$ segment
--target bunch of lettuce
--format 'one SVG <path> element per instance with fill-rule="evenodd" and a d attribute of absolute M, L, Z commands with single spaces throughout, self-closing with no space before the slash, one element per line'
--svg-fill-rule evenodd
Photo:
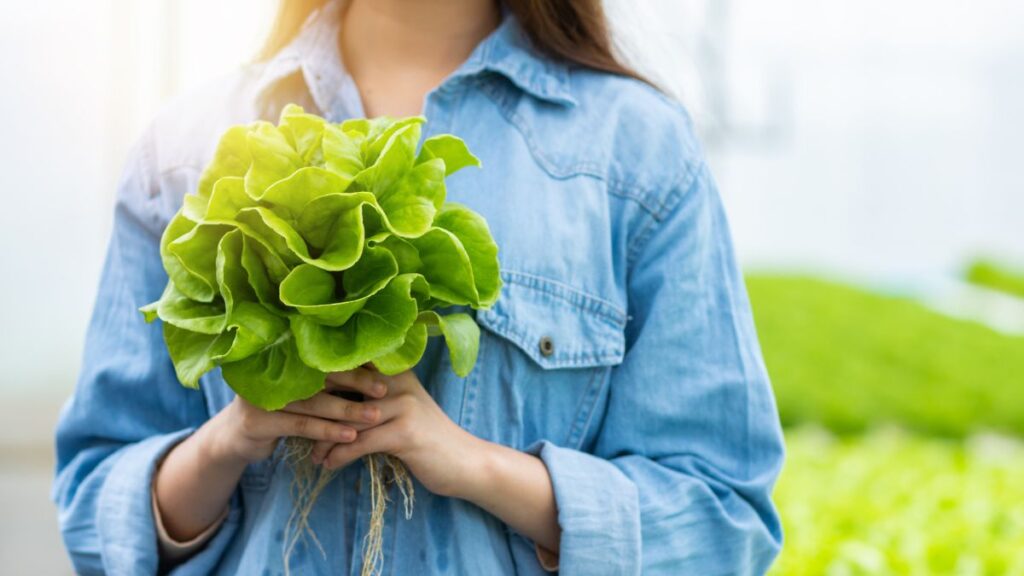
<path fill-rule="evenodd" d="M 498 250 L 483 217 L 461 205 L 445 202 L 445 178 L 464 167 L 481 165 L 462 140 L 449 134 L 428 138 L 420 144 L 423 117 L 359 119 L 333 124 L 292 104 L 283 110 L 277 127 L 267 121 L 232 127 L 223 136 L 193 195 L 189 193 L 162 235 L 160 252 L 169 280 L 161 299 L 140 309 L 148 322 L 161 318 L 164 338 L 180 382 L 195 388 L 201 375 L 219 366 L 226 382 L 244 399 L 269 411 L 322 390 L 326 372 L 350 370 L 370 362 L 384 374 L 395 374 L 413 367 L 423 355 L 429 335 L 444 335 L 454 372 L 464 377 L 472 370 L 478 350 L 479 330 L 473 318 L 463 311 L 441 315 L 438 310 L 451 307 L 487 308 L 496 301 L 500 290 Z"/>

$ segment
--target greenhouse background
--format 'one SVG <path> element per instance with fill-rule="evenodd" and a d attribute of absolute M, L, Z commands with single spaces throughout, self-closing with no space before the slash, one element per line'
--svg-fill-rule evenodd
<path fill-rule="evenodd" d="M 1024 574 L 1024 303 L 1024 187 L 1020 174 L 1024 128 L 1024 4 L 1008 0 L 861 0 L 756 2 L 752 0 L 609 0 L 609 8 L 627 54 L 648 74 L 687 104 L 701 133 L 728 210 L 786 432 L 789 459 L 776 493 L 788 537 L 775 574 Z M 0 6 L 0 107 L 7 111 L 7 137 L 0 142 L 0 189 L 9 209 L 0 212 L 0 261 L 6 281 L 0 284 L 0 362 L 0 554 L 13 574 L 70 574 L 47 495 L 52 469 L 52 426 L 74 380 L 109 229 L 113 192 L 127 148 L 166 101 L 243 62 L 254 53 L 271 15 L 271 0 L 58 1 Z"/>

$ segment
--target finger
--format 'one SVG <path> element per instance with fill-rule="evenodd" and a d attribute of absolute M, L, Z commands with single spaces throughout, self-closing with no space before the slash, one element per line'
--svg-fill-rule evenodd
<path fill-rule="evenodd" d="M 325 392 L 321 392 L 307 399 L 291 403 L 283 411 L 350 423 L 359 423 L 372 424 L 378 422 L 380 417 L 380 408 L 366 403 L 344 399 Z"/>
<path fill-rule="evenodd" d="M 357 437 L 357 432 L 352 426 L 345 424 L 312 416 L 287 412 L 274 412 L 270 423 L 271 432 L 276 436 L 293 436 L 305 438 L 317 441 L 326 441 L 338 443 L 348 443 L 354 441 Z"/>
<path fill-rule="evenodd" d="M 358 368 L 352 371 L 328 373 L 326 380 L 326 385 L 329 390 L 355 390 L 373 398 L 382 398 L 388 393 L 387 380 L 377 372 L 363 368 Z"/>
<path fill-rule="evenodd" d="M 393 435 L 389 429 L 391 427 L 385 425 L 365 431 L 354 442 L 334 445 L 327 454 L 323 461 L 323 466 L 331 471 L 342 468 L 354 461 L 366 455 L 375 453 L 386 452 L 393 448 L 391 440 Z"/>
<path fill-rule="evenodd" d="M 401 392 L 411 392 L 419 394 L 427 394 L 426 391 L 415 372 L 411 370 L 390 376 L 383 376 L 383 379 L 386 384 L 388 389 L 388 393 L 392 395 Z"/>
<path fill-rule="evenodd" d="M 416 394 L 408 392 L 401 393 L 397 393 L 392 392 L 389 396 L 378 400 L 368 400 L 362 403 L 367 407 L 377 409 L 379 414 L 376 423 L 378 426 L 395 419 L 402 415 L 414 412 L 420 408 L 421 399 Z"/>
<path fill-rule="evenodd" d="M 327 455 L 336 444 L 336 443 L 328 441 L 319 441 L 315 443 L 313 448 L 310 453 L 310 457 L 312 462 L 317 465 L 321 464 L 325 459 Z"/>

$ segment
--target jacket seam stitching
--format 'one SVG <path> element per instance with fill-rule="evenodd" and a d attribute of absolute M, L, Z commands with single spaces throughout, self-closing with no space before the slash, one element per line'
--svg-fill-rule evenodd
<path fill-rule="evenodd" d="M 537 352 L 530 346 L 528 334 L 517 329 L 513 323 L 505 316 L 498 316 L 491 320 L 485 320 L 484 324 L 497 334 L 511 340 L 522 349 L 524 353 L 540 366 L 550 368 L 584 368 L 602 366 L 594 362 L 605 362 L 618 360 L 622 357 L 621 353 L 609 351 L 603 346 L 592 352 L 581 350 L 563 354 L 556 358 L 542 359 L 537 357 Z"/>
<path fill-rule="evenodd" d="M 698 181 L 697 176 L 706 170 L 706 165 L 703 161 L 691 168 L 677 179 L 676 184 L 672 186 L 663 204 L 660 216 L 653 216 L 644 226 L 633 241 L 627 250 L 627 260 L 626 265 L 627 271 L 631 272 L 636 260 L 647 245 L 654 233 L 665 220 L 670 212 L 679 205 L 683 197 L 690 195 Z"/>
<path fill-rule="evenodd" d="M 592 422 L 600 390 L 604 388 L 610 369 L 594 369 L 592 376 L 583 399 L 581 400 L 576 419 L 571 430 L 566 445 L 579 450 L 582 446 L 583 441 Z"/>
<path fill-rule="evenodd" d="M 615 323 L 618 328 L 626 324 L 626 312 L 614 303 L 586 292 L 579 290 L 555 280 L 521 271 L 502 270 L 501 275 L 510 282 L 531 289 L 537 290 L 563 300 L 571 305 L 576 306 L 599 315 Z"/>
<path fill-rule="evenodd" d="M 588 176 L 606 184 L 607 193 L 636 202 L 639 206 L 653 216 L 658 217 L 659 213 L 664 211 L 664 202 L 651 201 L 652 192 L 649 188 L 633 186 L 612 177 L 600 169 L 600 165 L 593 161 L 583 160 L 564 168 L 557 167 L 552 160 L 541 151 L 531 130 L 525 126 L 525 120 L 506 103 L 507 98 L 496 92 L 496 88 L 479 78 L 473 78 L 472 82 L 496 105 L 504 118 L 513 126 L 523 139 L 535 163 L 553 179 L 566 180 L 577 177 Z M 642 191 L 640 193 L 632 192 L 634 189 Z"/>

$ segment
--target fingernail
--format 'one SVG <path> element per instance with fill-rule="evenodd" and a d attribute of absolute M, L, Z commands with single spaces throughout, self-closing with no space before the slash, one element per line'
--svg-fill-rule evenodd
<path fill-rule="evenodd" d="M 344 430 L 339 435 L 341 440 L 345 442 L 349 442 L 354 440 L 355 435 L 354 431 L 350 430 Z"/>
<path fill-rule="evenodd" d="M 387 390 L 387 388 L 385 384 L 381 382 L 377 382 L 372 388 L 373 394 L 377 396 L 381 396 L 385 394 Z"/>
<path fill-rule="evenodd" d="M 372 407 L 367 407 L 363 409 L 363 415 L 364 419 L 368 421 L 373 421 L 377 419 L 378 413 L 377 409 Z"/>

